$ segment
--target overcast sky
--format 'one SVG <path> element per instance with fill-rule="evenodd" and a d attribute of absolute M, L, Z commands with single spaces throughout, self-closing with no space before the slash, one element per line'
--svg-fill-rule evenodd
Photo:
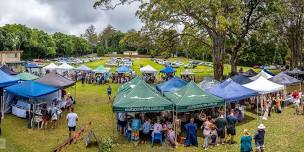
<path fill-rule="evenodd" d="M 68 34 L 72 34 L 79 35 L 90 25 L 94 25 L 96 27 L 96 31 L 99 32 L 103 29 L 110 24 L 117 29 L 122 31 L 126 31 L 133 28 L 137 30 L 141 28 L 142 24 L 139 19 L 135 16 L 135 12 L 139 5 L 138 3 L 130 5 L 117 7 L 115 10 L 106 11 L 98 9 L 93 9 L 94 0 L 0 0 L 0 26 L 7 24 L 11 24 L 15 23 L 27 25 L 27 26 L 41 29 L 51 33 L 54 32 L 63 32 Z"/>

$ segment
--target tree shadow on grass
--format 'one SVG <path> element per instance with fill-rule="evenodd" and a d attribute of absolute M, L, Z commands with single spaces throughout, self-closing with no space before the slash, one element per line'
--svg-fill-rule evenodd
<path fill-rule="evenodd" d="M 236 127 L 237 126 L 243 125 L 247 123 L 248 123 L 257 119 L 257 114 L 255 113 L 257 112 L 253 113 L 256 117 L 253 117 L 245 113 L 245 117 L 243 121 L 241 123 L 237 123 Z"/>

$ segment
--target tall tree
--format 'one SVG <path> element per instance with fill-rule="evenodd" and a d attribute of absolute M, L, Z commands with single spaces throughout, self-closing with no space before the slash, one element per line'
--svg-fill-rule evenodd
<path fill-rule="evenodd" d="M 303 52 L 304 24 L 304 1 L 302 0 L 281 0 L 283 1 L 285 5 L 284 9 L 282 9 L 278 16 L 274 19 L 279 27 L 279 31 L 284 35 L 288 44 L 288 46 L 290 50 L 290 55 L 291 59 L 290 63 L 291 67 L 298 67 L 300 62 L 303 66 L 304 64 Z"/>
<path fill-rule="evenodd" d="M 106 47 L 104 48 L 108 48 L 109 44 L 109 39 L 112 35 L 112 34 L 116 32 L 116 30 L 112 27 L 114 26 L 109 25 L 100 33 L 99 33 L 98 37 L 98 41 L 103 45 Z"/>
<path fill-rule="evenodd" d="M 191 28 L 198 33 L 186 33 L 188 34 L 201 36 L 207 33 L 211 41 L 202 41 L 202 43 L 209 45 L 212 51 L 214 70 L 214 77 L 219 80 L 223 79 L 223 64 L 225 48 L 225 38 L 227 34 L 228 29 L 236 26 L 240 26 L 240 21 L 239 23 L 238 17 L 240 13 L 240 4 L 238 1 L 230 0 L 207 0 L 203 1 L 199 0 L 178 0 L 174 1 L 162 0 L 153 0 L 144 3 L 143 2 L 137 14 L 145 23 L 146 28 L 152 27 L 157 29 L 176 28 L 179 26 L 183 26 L 186 28 Z M 95 3 L 94 7 L 101 7 L 109 9 L 114 9 L 117 5 L 134 1 L 121 0 L 116 4 L 112 4 L 111 0 L 100 0 Z M 207 42 L 211 42 L 210 44 Z"/>

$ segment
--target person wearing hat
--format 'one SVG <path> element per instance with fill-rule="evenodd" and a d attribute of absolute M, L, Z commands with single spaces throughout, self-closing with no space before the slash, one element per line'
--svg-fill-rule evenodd
<path fill-rule="evenodd" d="M 246 128 L 244 131 L 244 134 L 241 138 L 241 152 L 249 152 L 253 151 L 252 146 L 252 138 L 248 130 Z"/>
<path fill-rule="evenodd" d="M 258 127 L 258 129 L 254 136 L 255 143 L 256 147 L 256 151 L 259 152 L 263 152 L 264 150 L 264 145 L 265 129 L 266 127 L 262 124 L 261 123 Z"/>

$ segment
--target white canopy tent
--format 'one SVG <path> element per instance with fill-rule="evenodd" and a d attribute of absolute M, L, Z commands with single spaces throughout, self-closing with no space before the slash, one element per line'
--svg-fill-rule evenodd
<path fill-rule="evenodd" d="M 51 72 L 56 70 L 58 67 L 58 66 L 53 63 L 50 63 L 50 64 L 42 68 L 42 71 L 45 75 L 46 71 L 47 71 Z"/>
<path fill-rule="evenodd" d="M 256 80 L 260 77 L 265 77 L 263 78 L 269 79 L 273 77 L 273 76 L 267 73 L 263 70 L 255 76 L 249 78 L 252 80 Z"/>
<path fill-rule="evenodd" d="M 262 76 L 259 77 L 259 78 L 254 81 L 243 85 L 245 87 L 256 91 L 260 93 L 261 94 L 266 94 L 280 91 L 284 90 L 284 86 L 270 81 L 265 78 Z"/>
<path fill-rule="evenodd" d="M 70 72 L 75 69 L 74 67 L 66 63 L 65 63 L 61 64 L 61 65 L 57 67 L 57 73 L 61 74 L 62 76 L 64 72 Z"/>
<path fill-rule="evenodd" d="M 146 66 L 141 68 L 140 67 L 140 71 L 143 73 L 144 73 L 155 74 L 153 75 L 157 74 L 157 70 L 151 66 L 149 65 Z"/>
<path fill-rule="evenodd" d="M 195 74 L 191 71 L 193 70 L 187 69 L 185 71 L 184 70 L 182 74 L 181 72 L 181 75 L 193 75 Z"/>

